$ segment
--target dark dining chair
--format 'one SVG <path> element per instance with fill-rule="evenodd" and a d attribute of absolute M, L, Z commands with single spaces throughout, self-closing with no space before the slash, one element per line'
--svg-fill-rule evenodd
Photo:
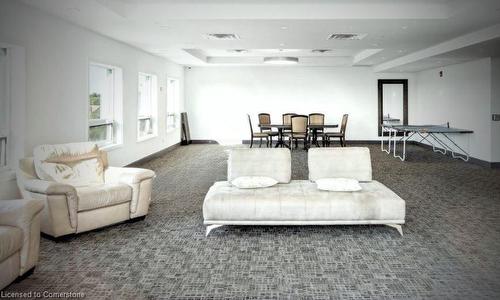
<path fill-rule="evenodd" d="M 257 132 L 255 133 L 253 129 L 250 115 L 247 114 L 248 118 L 249 125 L 251 134 L 250 144 L 250 148 L 254 147 L 253 146 L 253 140 L 257 138 L 260 139 L 259 149 L 262 145 L 262 139 L 265 139 L 266 141 L 266 145 L 269 146 L 269 138 L 268 140 L 269 135 L 267 133 Z"/>
<path fill-rule="evenodd" d="M 309 115 L 309 125 L 324 125 L 324 123 L 325 115 L 321 113 L 312 113 L 310 114 Z M 312 142 L 317 146 L 319 146 L 318 139 L 320 136 L 322 140 L 323 145 L 324 144 L 323 137 L 324 129 L 322 128 L 320 129 L 310 129 L 309 132 L 309 138 L 310 140 L 312 136 L 313 141 Z"/>
<path fill-rule="evenodd" d="M 289 136 L 290 148 L 292 148 L 292 143 L 295 143 L 295 148 L 298 148 L 298 140 L 303 140 L 304 144 L 304 149 L 307 150 L 308 146 L 308 116 L 304 115 L 293 115 L 295 116 L 291 116 L 291 131 Z"/>
<path fill-rule="evenodd" d="M 323 136 L 325 146 L 330 146 L 331 140 L 333 138 L 339 138 L 340 143 L 341 147 L 346 147 L 345 135 L 348 118 L 348 114 L 344 114 L 342 120 L 340 132 L 328 132 L 324 133 L 324 138 Z"/>
<path fill-rule="evenodd" d="M 269 113 L 262 113 L 258 114 L 258 115 L 260 131 L 262 133 L 267 133 L 269 137 L 269 142 L 272 147 L 273 143 L 273 137 L 277 137 L 279 133 L 275 131 L 274 130 L 273 132 L 271 127 L 267 127 L 264 125 L 270 125 L 271 123 L 271 117 Z"/>
<path fill-rule="evenodd" d="M 298 114 L 294 113 L 286 113 L 282 115 L 282 124 L 285 125 L 291 125 L 291 118 L 292 116 L 296 116 Z M 289 132 L 290 132 L 290 130 L 286 130 Z"/>
<path fill-rule="evenodd" d="M 282 124 L 285 125 L 290 125 L 291 127 L 291 117 L 297 115 L 296 113 L 286 113 L 282 115 Z M 290 137 L 291 129 L 283 129 L 282 132 L 283 137 Z"/>

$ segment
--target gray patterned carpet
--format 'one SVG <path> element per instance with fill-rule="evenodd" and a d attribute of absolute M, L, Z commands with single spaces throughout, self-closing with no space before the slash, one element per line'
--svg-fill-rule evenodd
<path fill-rule="evenodd" d="M 154 186 L 154 197 L 149 216 L 142 222 L 123 224 L 79 235 L 61 244 L 42 238 L 40 263 L 32 276 L 8 287 L 8 291 L 84 292 L 88 299 L 198 299 L 356 299 L 360 298 L 411 299 L 425 298 L 448 299 L 491 299 L 500 297 L 500 170 L 491 170 L 445 157 L 415 146 L 410 146 L 408 162 L 403 163 L 381 152 L 377 146 L 370 145 L 375 177 L 399 194 L 407 203 L 407 223 L 404 227 L 405 237 L 400 237 L 396 230 L 383 226 L 222 227 L 215 230 L 205 239 L 201 208 L 205 193 L 214 181 L 224 180 L 226 171 L 226 148 L 216 145 L 193 145 L 179 148 L 165 156 L 151 161 L 142 166 L 157 171 L 158 177 Z M 293 179 L 307 179 L 306 156 L 304 150 L 293 153 Z"/>

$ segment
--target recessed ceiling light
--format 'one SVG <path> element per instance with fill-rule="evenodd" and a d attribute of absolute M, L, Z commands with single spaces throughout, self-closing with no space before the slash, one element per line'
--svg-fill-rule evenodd
<path fill-rule="evenodd" d="M 397 51 L 400 53 L 402 53 L 406 51 L 407 50 L 401 49 Z"/>
<path fill-rule="evenodd" d="M 297 57 L 264 57 L 263 62 L 267 64 L 284 65 L 291 65 L 296 64 L 299 62 L 299 58 Z"/>
<path fill-rule="evenodd" d="M 288 28 L 287 26 L 281 26 L 280 29 L 285 30 L 289 29 Z"/>
<path fill-rule="evenodd" d="M 281 43 L 279 44 L 281 47 L 285 46 L 285 43 Z"/>
<path fill-rule="evenodd" d="M 370 44 L 375 47 L 376 47 L 380 44 L 375 43 Z"/>
<path fill-rule="evenodd" d="M 409 27 L 405 25 L 400 28 L 404 30 L 405 30 Z"/>
<path fill-rule="evenodd" d="M 234 53 L 246 53 L 250 51 L 246 49 L 229 49 L 226 51 Z"/>
<path fill-rule="evenodd" d="M 281 48 L 277 49 L 257 49 L 254 51 L 260 52 L 275 53 L 280 52 L 278 53 L 289 52 L 296 52 L 301 50 L 299 49 L 292 49 Z"/>
<path fill-rule="evenodd" d="M 333 50 L 329 49 L 312 49 L 311 52 L 314 53 L 323 53 L 330 52 Z"/>

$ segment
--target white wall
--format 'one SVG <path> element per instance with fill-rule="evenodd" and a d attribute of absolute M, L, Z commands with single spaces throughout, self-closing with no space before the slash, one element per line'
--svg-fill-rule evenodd
<path fill-rule="evenodd" d="M 179 142 L 180 130 L 166 134 L 165 125 L 166 103 L 166 76 L 180 78 L 183 85 L 183 67 L 163 59 L 84 29 L 15 1 L 0 1 L 0 42 L 21 46 L 26 49 L 26 81 L 25 154 L 30 155 L 34 146 L 45 143 L 61 143 L 83 141 L 87 140 L 87 129 L 88 65 L 91 61 L 122 67 L 124 74 L 124 142 L 122 147 L 110 151 L 109 156 L 111 165 L 124 165 L 144 157 Z M 138 72 L 145 72 L 158 75 L 160 86 L 158 113 L 159 117 L 159 137 L 138 143 L 136 131 Z"/>
<path fill-rule="evenodd" d="M 414 117 L 413 121 L 418 124 L 442 124 L 449 122 L 451 127 L 474 130 L 474 134 L 456 135 L 454 138 L 461 147 L 469 151 L 474 158 L 491 161 L 491 118 L 490 109 L 491 103 L 490 58 L 478 60 L 420 72 L 417 73 L 417 104 L 412 110 Z M 443 77 L 439 77 L 439 71 L 443 71 Z"/>
<path fill-rule="evenodd" d="M 496 57 L 491 60 L 492 64 L 491 72 L 492 70 L 491 81 L 492 92 L 491 95 L 491 109 L 492 113 L 496 114 L 500 114 L 500 57 Z M 491 136 L 492 138 L 492 162 L 500 162 L 500 121 L 492 122 Z"/>
<path fill-rule="evenodd" d="M 377 126 L 378 118 L 377 78 L 408 78 L 410 100 L 414 92 L 414 76 L 407 74 L 374 74 L 370 68 L 361 67 L 357 68 L 285 67 L 194 67 L 185 71 L 186 85 L 186 109 L 189 115 L 190 130 L 192 139 L 212 139 L 226 144 L 237 143 L 249 139 L 249 128 L 246 116 L 247 112 L 251 115 L 255 128 L 257 128 L 257 114 L 261 112 L 270 112 L 273 123 L 281 123 L 281 114 L 287 112 L 307 114 L 314 112 L 321 112 L 326 114 L 326 123 L 340 123 L 343 113 L 349 113 L 349 120 L 347 130 L 347 140 L 372 140 L 377 139 L 378 130 Z"/>

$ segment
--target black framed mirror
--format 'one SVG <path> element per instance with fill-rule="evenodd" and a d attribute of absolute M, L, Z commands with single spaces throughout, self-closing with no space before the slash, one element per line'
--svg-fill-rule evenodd
<path fill-rule="evenodd" d="M 384 123 L 395 124 L 399 124 L 408 125 L 408 79 L 378 79 L 378 135 L 382 137 L 382 129 L 381 125 Z"/>

